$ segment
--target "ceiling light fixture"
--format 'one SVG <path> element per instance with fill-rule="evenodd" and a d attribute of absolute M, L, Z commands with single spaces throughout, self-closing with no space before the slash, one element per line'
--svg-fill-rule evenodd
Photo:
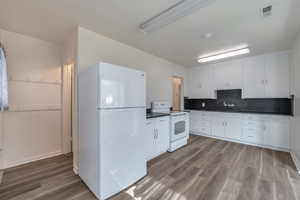
<path fill-rule="evenodd" d="M 241 55 L 247 54 L 250 53 L 250 49 L 248 48 L 244 48 L 242 49 L 241 49 L 230 51 L 225 52 L 220 54 L 208 56 L 206 57 L 202 57 L 198 58 L 198 62 L 202 63 L 218 60 L 222 59 L 236 56 Z"/>
<path fill-rule="evenodd" d="M 199 9 L 203 8 L 208 6 L 217 0 L 182 0 L 165 10 L 146 21 L 139 26 L 140 30 L 146 33 L 152 32 L 157 30 L 167 25 L 176 21 L 181 18 L 186 16 Z"/>

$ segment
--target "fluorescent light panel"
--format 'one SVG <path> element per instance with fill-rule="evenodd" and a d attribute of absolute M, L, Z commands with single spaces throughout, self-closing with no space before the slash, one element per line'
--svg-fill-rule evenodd
<path fill-rule="evenodd" d="M 198 62 L 202 63 L 218 60 L 222 59 L 236 56 L 250 53 L 250 49 L 248 48 L 242 48 L 244 49 L 232 50 L 234 51 L 225 52 L 220 54 L 204 57 L 200 57 L 198 60 Z"/>
<path fill-rule="evenodd" d="M 182 0 L 158 14 L 145 22 L 139 26 L 140 30 L 147 33 L 155 31 L 167 25 L 176 21 L 181 18 L 186 16 L 199 9 L 207 6 L 216 1 L 217 0 Z"/>

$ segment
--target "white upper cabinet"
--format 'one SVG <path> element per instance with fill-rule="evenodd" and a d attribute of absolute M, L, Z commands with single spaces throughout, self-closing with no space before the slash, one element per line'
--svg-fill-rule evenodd
<path fill-rule="evenodd" d="M 215 98 L 214 87 L 214 83 L 213 70 L 212 66 L 208 65 L 204 66 L 196 67 L 189 70 L 189 80 L 188 84 L 189 92 L 189 97 L 192 98 Z"/>
<path fill-rule="evenodd" d="M 265 56 L 258 56 L 256 57 L 246 58 L 243 62 L 243 98 L 264 98 L 265 96 Z"/>
<path fill-rule="evenodd" d="M 216 84 L 216 89 L 241 89 L 242 87 L 242 67 L 241 60 L 233 60 L 235 61 L 231 61 L 219 63 L 213 65 L 214 69 L 214 77 Z"/>
<path fill-rule="evenodd" d="M 216 98 L 215 90 L 238 89 L 242 89 L 243 98 L 290 98 L 290 75 L 289 52 L 278 52 L 275 53 L 241 59 L 197 67 L 189 69 L 188 85 L 189 97 L 192 98 Z"/>
<path fill-rule="evenodd" d="M 280 98 L 278 97 L 286 98 L 290 96 L 290 74 L 289 57 L 288 53 L 284 52 L 286 53 L 280 53 L 268 55 L 266 57 L 266 97 L 273 98 Z"/>
<path fill-rule="evenodd" d="M 267 55 L 248 58 L 243 60 L 243 98 L 288 98 L 290 95 L 290 72 L 289 57 L 288 52 L 281 52 Z"/>

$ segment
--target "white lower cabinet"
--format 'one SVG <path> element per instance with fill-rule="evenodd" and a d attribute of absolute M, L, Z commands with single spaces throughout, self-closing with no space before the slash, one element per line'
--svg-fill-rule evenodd
<path fill-rule="evenodd" d="M 238 117 L 239 116 L 232 116 L 225 114 L 219 113 L 215 113 L 212 122 L 212 135 L 214 136 L 232 139 L 241 139 L 242 137 L 242 126 Z"/>
<path fill-rule="evenodd" d="M 267 136 L 267 129 L 269 118 L 268 116 L 260 115 L 244 115 L 243 120 L 243 139 L 245 142 L 262 145 L 266 145 L 268 144 L 266 140 Z"/>
<path fill-rule="evenodd" d="M 167 117 L 161 117 L 157 118 L 147 119 L 146 124 L 146 136 L 147 154 L 146 156 L 148 161 L 154 158 L 167 151 L 169 147 L 170 127 L 170 119 L 167 115 Z"/>
<path fill-rule="evenodd" d="M 212 124 L 212 135 L 218 137 L 223 137 L 224 139 L 225 135 L 225 126 L 224 119 L 217 117 L 213 117 Z"/>
<path fill-rule="evenodd" d="M 244 127 L 243 128 L 243 140 L 250 143 L 262 145 L 267 145 L 266 139 L 267 137 L 267 133 L 266 129 L 259 129 L 251 127 L 246 126 Z"/>
<path fill-rule="evenodd" d="M 268 147 L 271 148 L 287 150 L 290 148 L 290 116 L 282 116 L 253 114 L 227 113 L 215 112 L 195 111 L 191 111 L 191 129 L 194 134 L 203 135 L 211 135 L 216 138 L 232 140 L 233 141 Z M 201 131 L 204 123 L 207 130 L 211 130 L 211 134 L 207 134 L 207 131 Z M 201 113 L 205 113 L 206 118 L 201 117 Z M 211 123 L 207 123 L 208 120 Z"/>
<path fill-rule="evenodd" d="M 242 139 L 243 135 L 242 126 L 240 118 L 232 117 L 228 117 L 225 123 L 225 137 L 232 139 L 238 139 L 238 140 Z"/>
<path fill-rule="evenodd" d="M 211 121 L 210 114 L 207 112 L 195 111 L 191 111 L 190 116 L 190 130 L 195 133 L 199 133 L 199 132 L 206 135 L 211 135 L 212 130 L 211 129 Z"/>
<path fill-rule="evenodd" d="M 281 118 L 276 118 L 269 122 L 268 129 L 268 131 L 266 139 L 266 143 L 270 145 L 275 147 L 286 148 L 288 149 L 290 146 L 290 133 L 289 135 L 290 129 L 290 121 L 289 119 Z"/>

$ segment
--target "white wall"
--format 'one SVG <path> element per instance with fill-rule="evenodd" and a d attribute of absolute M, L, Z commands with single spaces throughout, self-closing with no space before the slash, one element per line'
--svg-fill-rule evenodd
<path fill-rule="evenodd" d="M 5 168 L 32 161 L 38 159 L 53 156 L 61 153 L 61 48 L 56 45 L 20 34 L 9 32 L 4 30 L 0 30 L 0 41 L 4 44 L 7 54 L 7 58 L 9 82 L 9 111 L 2 113 L 1 122 L 2 145 L 3 151 L 1 151 L 2 167 Z"/>
<path fill-rule="evenodd" d="M 78 38 L 79 39 L 78 46 L 78 66 L 79 72 L 85 68 L 98 62 L 101 61 L 134 68 L 140 70 L 145 71 L 147 75 L 147 105 L 149 108 L 152 100 L 167 100 L 172 102 L 172 86 L 171 77 L 174 75 L 180 76 L 185 78 L 185 68 L 181 66 L 172 63 L 165 60 L 119 42 L 103 36 L 83 28 L 79 27 Z"/>
<path fill-rule="evenodd" d="M 87 67 L 100 61 L 106 62 L 123 66 L 131 67 L 146 72 L 147 80 L 146 84 L 147 106 L 149 108 L 152 100 L 167 100 L 172 102 L 172 84 L 171 77 L 175 75 L 178 76 L 183 77 L 185 82 L 186 75 L 185 72 L 186 69 L 182 66 L 177 65 L 161 58 L 157 57 L 135 48 L 103 36 L 83 28 L 79 27 L 78 30 L 78 63 L 77 69 L 79 72 Z M 73 146 L 75 164 L 77 162 L 77 151 L 76 146 Z M 73 142 L 77 145 L 77 137 L 73 129 Z"/>
<path fill-rule="evenodd" d="M 298 170 L 300 171 L 300 34 L 299 32 L 297 40 L 295 41 L 294 46 L 292 53 L 292 57 L 293 75 L 293 79 L 292 77 L 293 82 L 292 93 L 294 93 L 295 97 L 294 107 L 295 115 L 292 121 L 292 141 L 291 139 L 293 157 L 298 166 Z"/>

